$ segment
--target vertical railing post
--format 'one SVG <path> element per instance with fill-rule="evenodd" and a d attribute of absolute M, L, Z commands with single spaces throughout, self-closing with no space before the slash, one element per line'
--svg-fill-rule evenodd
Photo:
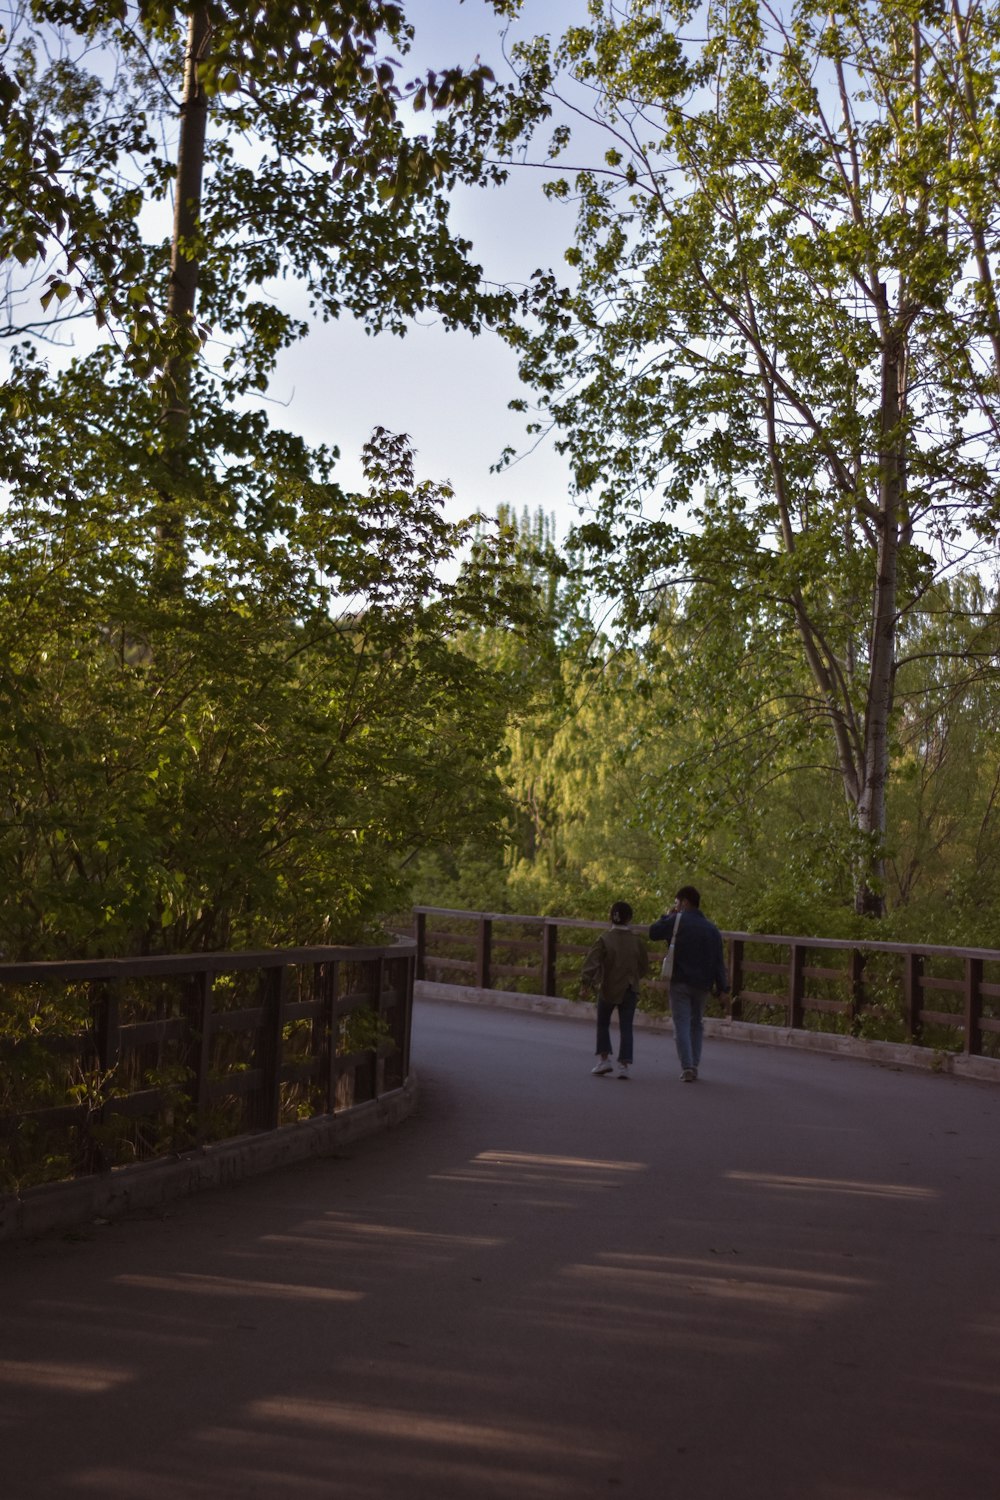
<path fill-rule="evenodd" d="M 195 1140 L 198 1145 L 203 1143 L 207 1130 L 207 1116 L 209 1100 L 209 1073 L 210 1069 L 213 991 L 212 974 L 206 969 L 198 972 L 193 976 L 191 1004 L 188 1012 L 189 1024 L 188 1065 L 192 1075 L 191 1094 L 195 1117 Z"/>
<path fill-rule="evenodd" d="M 553 922 L 545 921 L 543 927 L 542 966 L 542 993 L 546 996 L 557 996 L 557 973 L 558 929 Z"/>
<path fill-rule="evenodd" d="M 340 1020 L 338 1009 L 340 978 L 340 965 L 335 959 L 328 966 L 325 994 L 325 1009 L 327 1021 L 328 1049 L 327 1064 L 327 1113 L 335 1114 L 337 1103 L 338 1065 L 338 1051 L 340 1036 Z"/>
<path fill-rule="evenodd" d="M 427 912 L 419 911 L 415 915 L 415 930 L 416 948 L 415 979 L 421 981 L 426 979 L 427 922 Z"/>
<path fill-rule="evenodd" d="M 120 1006 L 118 1002 L 118 989 L 109 981 L 105 981 L 100 992 L 94 1029 L 94 1039 L 97 1045 L 97 1066 L 102 1074 L 112 1073 L 117 1067 L 121 1052 Z"/>
<path fill-rule="evenodd" d="M 105 981 L 101 987 L 95 1008 L 95 1042 L 99 1068 L 102 1075 L 107 1075 L 117 1067 L 120 1057 L 120 1001 L 117 987 L 110 981 Z"/>
<path fill-rule="evenodd" d="M 111 1078 L 117 1069 L 121 1056 L 120 1001 L 118 987 L 111 981 L 105 981 L 101 987 L 93 1010 L 95 1048 L 97 1056 L 97 1099 L 91 1102 L 90 1118 L 103 1126 L 108 1118 L 107 1097 Z M 89 1171 L 95 1173 L 107 1170 L 113 1164 L 102 1146 L 90 1136 L 87 1142 L 86 1152 Z"/>
<path fill-rule="evenodd" d="M 261 1091 L 259 1129 L 276 1129 L 280 1123 L 284 1014 L 287 968 L 282 966 L 264 971 L 262 975 L 263 1005 L 264 1012 L 261 1030 L 261 1061 L 264 1074 Z"/>
<path fill-rule="evenodd" d="M 850 951 L 849 966 L 849 983 L 850 987 L 849 1010 L 850 1032 L 856 1033 L 861 1012 L 865 1004 L 864 975 L 866 956 L 862 950 L 855 948 Z"/>
<path fill-rule="evenodd" d="M 907 1036 L 914 1041 L 919 1041 L 922 1031 L 922 984 L 924 959 L 922 954 L 911 950 L 905 955 L 904 976 L 904 1020 Z"/>
<path fill-rule="evenodd" d="M 414 982 L 417 970 L 416 956 L 408 955 L 400 966 L 403 977 L 404 990 L 400 1000 L 403 1006 L 402 1051 L 402 1082 L 405 1084 L 409 1076 L 414 990 Z"/>
<path fill-rule="evenodd" d="M 491 980 L 492 929 L 493 925 L 491 918 L 480 916 L 478 927 L 477 952 L 477 986 L 482 989 L 491 989 Z"/>
<path fill-rule="evenodd" d="M 965 961 L 964 1026 L 964 1051 L 966 1055 L 980 1055 L 982 1048 L 982 1038 L 979 1024 L 982 1016 L 982 1001 L 981 988 L 983 972 L 983 960 L 968 956 Z"/>
<path fill-rule="evenodd" d="M 318 1013 L 311 1018 L 309 1054 L 314 1070 L 309 1082 L 309 1106 L 311 1115 L 326 1111 L 326 1045 L 328 1033 L 325 1005 L 325 966 L 321 961 L 312 965 L 311 976 L 310 997 L 319 1007 Z"/>
<path fill-rule="evenodd" d="M 800 943 L 792 943 L 791 947 L 789 967 L 788 1024 L 791 1029 L 802 1029 L 803 1016 L 805 948 Z"/>
<path fill-rule="evenodd" d="M 380 1021 L 383 1015 L 383 996 L 385 977 L 385 960 L 380 957 L 372 962 L 373 974 L 373 1009 L 375 1018 L 373 1068 L 373 1095 L 377 1100 L 385 1091 L 385 1061 Z"/>
<path fill-rule="evenodd" d="M 737 1020 L 742 1019 L 743 1009 L 741 994 L 743 978 L 744 940 L 737 938 L 732 938 L 730 948 L 730 1002 L 729 1007 L 730 1019 Z"/>

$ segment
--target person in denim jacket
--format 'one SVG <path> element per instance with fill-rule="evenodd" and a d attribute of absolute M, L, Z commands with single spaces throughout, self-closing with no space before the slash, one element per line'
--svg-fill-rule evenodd
<path fill-rule="evenodd" d="M 692 886 L 683 886 L 677 893 L 672 911 L 664 914 L 648 929 L 650 941 L 670 940 L 678 923 L 669 996 L 676 1048 L 682 1071 L 681 1079 L 686 1082 L 696 1081 L 702 1052 L 704 1009 L 714 989 L 721 997 L 729 995 L 729 979 L 724 960 L 723 940 L 720 931 L 700 910 L 700 893 Z"/>

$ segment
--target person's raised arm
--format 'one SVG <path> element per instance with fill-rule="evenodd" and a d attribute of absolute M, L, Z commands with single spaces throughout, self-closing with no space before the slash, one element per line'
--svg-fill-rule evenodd
<path fill-rule="evenodd" d="M 650 941 L 670 940 L 677 914 L 676 912 L 665 913 L 650 926 L 648 936 Z"/>

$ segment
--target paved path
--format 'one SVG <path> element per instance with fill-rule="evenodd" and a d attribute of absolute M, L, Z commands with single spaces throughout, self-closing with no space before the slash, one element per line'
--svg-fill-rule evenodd
<path fill-rule="evenodd" d="M 668 1039 L 640 1033 L 634 1081 L 590 1078 L 591 1033 L 578 1022 L 422 1003 L 413 1045 L 423 1093 L 416 1117 L 343 1155 L 179 1204 L 170 1212 L 0 1250 L 0 1500 L 492 1500 L 591 1500 L 993 1500 L 1000 1488 L 1000 1089 L 802 1053 L 715 1042 L 706 1051 L 703 1082 L 681 1085 Z"/>

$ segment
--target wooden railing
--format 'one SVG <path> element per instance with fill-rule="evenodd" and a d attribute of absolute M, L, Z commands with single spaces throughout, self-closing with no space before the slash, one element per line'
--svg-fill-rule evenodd
<path fill-rule="evenodd" d="M 973 1055 L 1000 1056 L 1000 954 L 999 950 L 734 932 L 724 932 L 732 990 L 729 1003 L 714 1010 L 732 1019 L 920 1043 Z M 515 989 L 547 996 L 578 997 L 581 961 L 605 922 L 415 907 L 416 977 L 487 989 Z M 644 987 L 648 1009 L 665 1007 L 665 987 L 655 976 Z"/>
<path fill-rule="evenodd" d="M 341 1111 L 403 1087 L 408 1075 L 416 944 L 405 940 L 384 946 L 322 947 L 55 963 L 0 964 L 0 1007 L 10 1020 L 0 1036 L 0 1191 L 58 1177 L 79 1176 Z"/>

